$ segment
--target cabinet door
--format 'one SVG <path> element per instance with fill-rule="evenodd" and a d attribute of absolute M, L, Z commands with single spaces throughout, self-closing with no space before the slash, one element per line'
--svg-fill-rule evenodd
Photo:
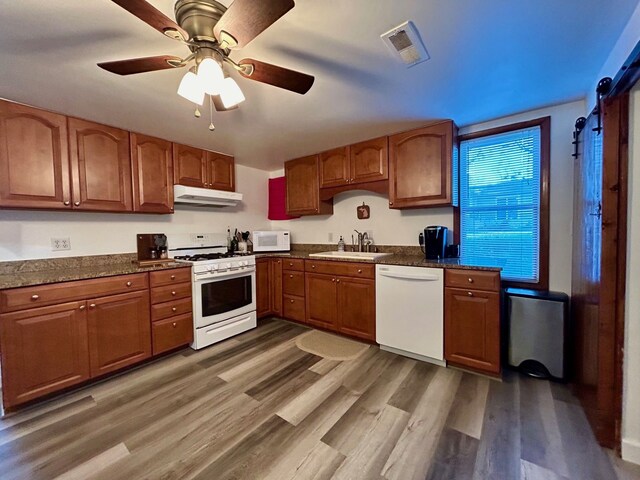
<path fill-rule="evenodd" d="M 395 135 L 389 138 L 389 173 L 390 179 L 389 204 L 390 208 L 410 208 L 451 205 L 453 201 L 452 186 L 452 160 L 454 144 L 454 134 L 455 126 L 450 120 L 419 129 Z"/>
<path fill-rule="evenodd" d="M 278 317 L 282 317 L 282 261 L 278 258 L 271 258 L 270 272 L 271 276 L 271 312 Z"/>
<path fill-rule="evenodd" d="M 160 213 L 172 213 L 174 209 L 173 186 L 173 155 L 171 142 L 164 140 L 135 133 L 130 133 L 133 182 L 133 204 L 135 212 Z"/>
<path fill-rule="evenodd" d="M 337 292 L 336 276 L 307 273 L 305 275 L 306 303 L 306 321 L 311 325 L 333 330 L 336 330 L 337 316 L 336 296 Z"/>
<path fill-rule="evenodd" d="M 366 340 L 375 341 L 375 281 L 373 280 L 345 277 L 339 277 L 336 279 L 337 287 L 337 327 L 339 332 L 349 335 L 359 337 Z"/>
<path fill-rule="evenodd" d="M 383 137 L 355 144 L 350 147 L 350 177 L 351 183 L 360 183 L 384 180 L 388 179 L 388 137 Z"/>
<path fill-rule="evenodd" d="M 117 370 L 129 365 L 137 363 L 151 356 L 151 343 L 149 297 L 148 290 L 111 296 L 88 300 L 88 321 L 91 376 L 93 377 Z"/>
<path fill-rule="evenodd" d="M 333 207 L 332 202 L 320 202 L 319 193 L 319 181 L 318 156 L 315 155 L 285 162 L 286 187 L 287 191 L 286 200 L 286 210 L 288 215 L 310 215 L 329 214 L 333 213 Z"/>
<path fill-rule="evenodd" d="M 207 169 L 208 187 L 213 189 L 227 191 L 235 191 L 235 166 L 234 157 L 214 152 L 207 152 Z"/>
<path fill-rule="evenodd" d="M 51 208 L 55 209 L 70 208 L 70 177 L 68 153 L 67 120 L 64 116 L 0 100 L 0 207 L 27 208 Z"/>
<path fill-rule="evenodd" d="M 256 313 L 258 318 L 261 318 L 271 314 L 270 289 L 270 259 L 263 258 L 256 260 Z"/>
<path fill-rule="evenodd" d="M 339 186 L 349 183 L 350 178 L 349 157 L 349 151 L 348 147 L 341 147 L 319 154 L 319 162 L 320 188 Z"/>
<path fill-rule="evenodd" d="M 68 122 L 70 155 L 73 186 L 73 209 L 85 210 L 121 212 L 132 211 L 132 189 L 129 132 L 115 128 L 69 117 Z"/>
<path fill-rule="evenodd" d="M 207 182 L 206 152 L 200 149 L 173 143 L 173 150 L 174 172 L 174 184 L 204 188 Z"/>
<path fill-rule="evenodd" d="M 3 403 L 5 408 L 14 406 L 79 383 L 89 379 L 89 359 L 85 302 L 73 302 L 64 304 L 0 315 L 0 326 Z"/>
<path fill-rule="evenodd" d="M 500 370 L 500 302 L 499 293 L 468 290 L 449 288 L 445 288 L 445 357 L 447 361 L 462 366 L 468 367 L 492 374 L 498 374 Z"/>

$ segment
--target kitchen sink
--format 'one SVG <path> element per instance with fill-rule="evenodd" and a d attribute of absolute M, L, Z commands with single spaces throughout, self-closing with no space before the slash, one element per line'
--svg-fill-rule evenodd
<path fill-rule="evenodd" d="M 325 252 L 321 252 L 317 253 L 309 254 L 309 257 L 313 257 L 341 259 L 369 260 L 375 260 L 384 257 L 392 255 L 392 253 L 384 253 L 362 252 L 350 252 L 330 251 Z"/>

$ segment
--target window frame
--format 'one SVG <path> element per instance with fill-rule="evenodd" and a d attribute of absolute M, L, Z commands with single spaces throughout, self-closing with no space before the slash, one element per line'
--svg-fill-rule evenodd
<path fill-rule="evenodd" d="M 551 117 L 547 116 L 531 120 L 514 123 L 467 134 L 459 135 L 457 139 L 459 150 L 461 142 L 535 127 L 540 127 L 540 208 L 539 263 L 538 267 L 539 277 L 537 282 L 521 282 L 505 280 L 501 281 L 503 286 L 536 290 L 548 290 L 549 286 L 550 210 L 550 133 Z M 454 208 L 454 241 L 459 244 L 461 240 L 460 204 Z M 458 192 L 460 192 L 460 176 L 462 172 L 458 174 Z"/>

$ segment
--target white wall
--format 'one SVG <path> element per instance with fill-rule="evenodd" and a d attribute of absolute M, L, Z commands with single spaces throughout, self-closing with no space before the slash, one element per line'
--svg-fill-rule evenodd
<path fill-rule="evenodd" d="M 640 407 L 640 377 L 636 369 L 640 363 L 640 294 L 640 252 L 637 247 L 640 243 L 640 84 L 637 84 L 631 94 L 630 123 L 628 213 L 627 266 L 625 338 L 624 376 L 622 446 L 622 455 L 625 460 L 640 464 Z"/>
<path fill-rule="evenodd" d="M 0 261 L 103 254 L 136 252 L 136 233 L 226 232 L 227 227 L 250 230 L 268 227 L 267 215 L 268 193 L 268 172 L 238 165 L 236 169 L 236 189 L 245 195 L 242 203 L 239 207 L 218 209 L 177 205 L 174 215 L 113 214 L 84 212 L 16 211 L 0 210 Z M 70 237 L 72 249 L 68 251 L 51 252 L 50 237 Z"/>
<path fill-rule="evenodd" d="M 442 225 L 453 228 L 453 208 L 406 210 L 389 210 L 386 196 L 359 191 L 340 194 L 334 198 L 334 214 L 330 216 L 308 217 L 293 220 L 271 222 L 274 229 L 289 229 L 292 233 L 292 241 L 298 243 L 337 243 L 337 235 L 344 235 L 346 241 L 350 241 L 354 229 L 372 232 L 376 244 L 417 245 L 417 237 L 424 227 L 430 225 Z M 550 289 L 570 293 L 571 281 L 571 260 L 573 201 L 573 181 L 572 134 L 576 118 L 585 115 L 585 101 L 579 101 L 532 111 L 462 128 L 459 133 L 468 133 L 498 126 L 545 116 L 551 116 L 551 164 L 550 273 Z M 363 202 L 371 206 L 371 219 L 358 221 L 355 208 Z M 276 176 L 283 171 L 275 171 L 270 176 Z M 333 240 L 328 240 L 331 233 L 335 234 Z"/>

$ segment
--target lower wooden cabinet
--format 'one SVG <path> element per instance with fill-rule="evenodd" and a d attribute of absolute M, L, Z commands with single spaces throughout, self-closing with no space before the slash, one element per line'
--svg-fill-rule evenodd
<path fill-rule="evenodd" d="M 375 341 L 375 280 L 344 277 L 340 277 L 336 279 L 337 287 L 337 327 L 339 332 L 372 341 Z"/>
<path fill-rule="evenodd" d="M 153 354 L 156 355 L 169 351 L 181 346 L 191 343 L 193 340 L 193 322 L 191 313 L 181 315 L 159 321 L 153 323 Z"/>
<path fill-rule="evenodd" d="M 501 348 L 500 309 L 500 291 L 494 291 L 445 287 L 445 359 L 452 364 L 469 368 L 497 376 L 501 370 L 500 352 Z M 470 284 L 477 283 L 477 278 L 473 274 L 463 273 L 464 277 Z M 451 284 L 455 282 L 453 271 L 444 282 Z M 499 274 L 497 274 L 499 286 Z"/>
<path fill-rule="evenodd" d="M 259 258 L 256 262 L 256 283 L 257 313 L 258 319 L 270 315 L 283 316 L 282 281 L 282 259 L 278 258 Z"/>
<path fill-rule="evenodd" d="M 111 296 L 88 300 L 88 323 L 91 375 L 96 376 L 111 372 L 139 362 L 151 356 L 151 343 L 149 297 L 148 291 L 141 291 Z"/>
<path fill-rule="evenodd" d="M 4 407 L 9 408 L 82 382 L 90 378 L 89 353 L 87 330 L 87 316 L 85 302 L 72 302 L 63 304 L 0 315 L 0 333 L 3 345 L 1 349 L 3 401 Z"/>
<path fill-rule="evenodd" d="M 336 278 L 331 275 L 327 275 L 311 273 L 305 273 L 305 279 L 306 301 L 306 321 L 310 325 L 333 330 L 337 329 L 337 307 L 336 303 L 337 289 Z"/>

